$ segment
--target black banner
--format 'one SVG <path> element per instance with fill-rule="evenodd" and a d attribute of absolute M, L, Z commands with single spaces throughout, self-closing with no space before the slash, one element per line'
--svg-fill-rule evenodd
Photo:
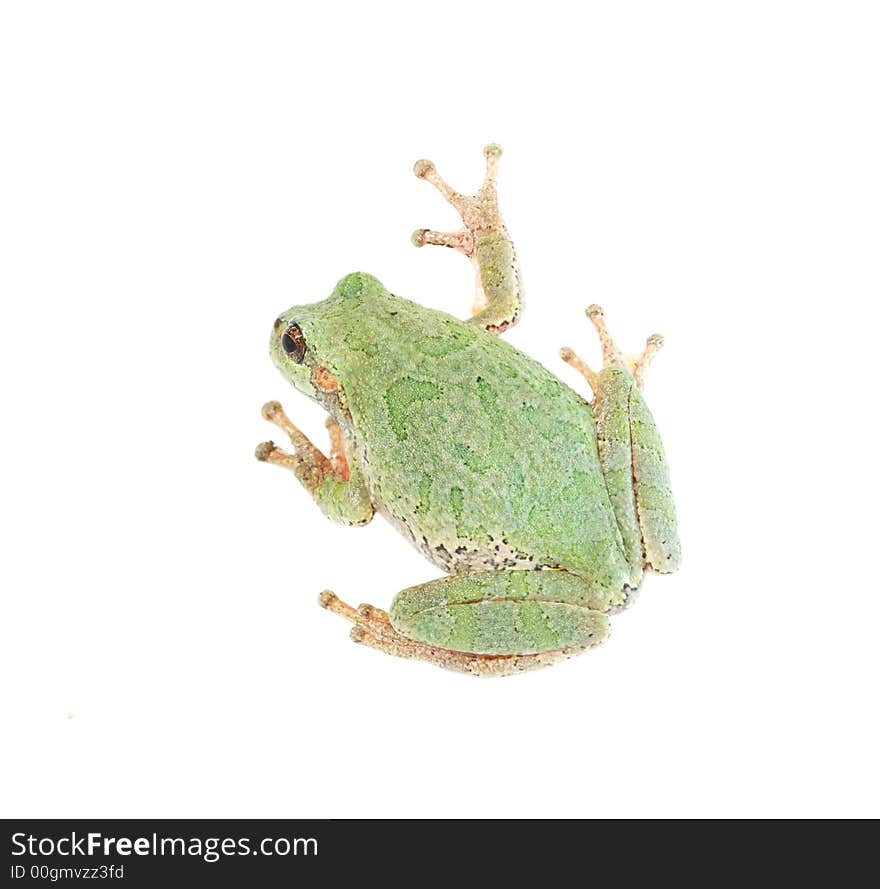
<path fill-rule="evenodd" d="M 617 821 L 551 821 L 207 820 L 6 820 L 4 876 L 8 886 L 163 887 L 180 885 L 295 886 L 323 885 L 335 878 L 384 886 L 433 884 L 441 880 L 465 887 L 489 879 L 492 885 L 538 885 L 611 879 L 617 884 L 645 880 L 698 878 L 702 885 L 714 883 L 722 873 L 725 880 L 779 877 L 788 883 L 805 862 L 805 834 L 814 834 L 822 843 L 810 846 L 809 871 L 812 878 L 834 875 L 837 886 L 847 871 L 857 874 L 860 845 L 851 832 L 850 840 L 831 844 L 827 825 L 801 823 L 796 835 L 769 822 L 648 823 Z"/>

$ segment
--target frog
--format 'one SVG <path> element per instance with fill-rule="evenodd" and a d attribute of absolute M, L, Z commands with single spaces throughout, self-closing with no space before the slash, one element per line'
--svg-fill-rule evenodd
<path fill-rule="evenodd" d="M 609 617 L 631 604 L 647 573 L 671 573 L 680 566 L 681 550 L 664 446 L 643 395 L 647 368 L 664 341 L 654 333 L 637 355 L 619 351 L 597 304 L 585 310 L 601 345 L 602 367 L 595 371 L 568 346 L 559 357 L 587 382 L 589 399 L 500 336 L 519 320 L 523 297 L 517 254 L 499 210 L 497 184 L 500 146 L 486 146 L 484 182 L 473 196 L 452 189 L 427 159 L 415 163 L 414 174 L 434 186 L 461 217 L 461 228 L 449 233 L 420 228 L 411 237 L 415 246 L 438 245 L 462 254 L 473 263 L 477 290 L 470 317 L 462 319 L 393 294 L 376 278 L 360 271 L 344 276 L 326 299 L 290 308 L 274 319 L 269 355 L 285 379 L 325 409 L 329 443 L 325 454 L 292 422 L 277 400 L 263 405 L 262 416 L 288 435 L 290 451 L 268 441 L 257 446 L 256 459 L 290 470 L 327 517 L 347 526 L 363 526 L 380 513 L 445 574 L 398 592 L 387 611 L 367 603 L 354 608 L 328 589 L 320 594 L 319 605 L 352 623 L 350 639 L 380 652 L 478 676 L 506 676 L 553 664 L 599 645 L 609 635 Z"/>

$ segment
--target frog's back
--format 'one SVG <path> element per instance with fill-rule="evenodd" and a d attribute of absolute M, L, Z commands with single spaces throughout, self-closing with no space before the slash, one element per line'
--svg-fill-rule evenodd
<path fill-rule="evenodd" d="M 616 585 L 627 575 L 619 535 L 598 461 L 594 424 L 589 404 L 542 366 L 497 337 L 450 316 L 385 293 L 370 300 L 341 334 L 347 346 L 338 369 L 360 443 L 374 501 L 435 563 L 452 572 L 493 567 L 564 567 Z"/>

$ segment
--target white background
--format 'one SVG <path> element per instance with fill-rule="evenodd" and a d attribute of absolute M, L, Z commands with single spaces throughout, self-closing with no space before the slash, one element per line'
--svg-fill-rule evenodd
<path fill-rule="evenodd" d="M 443 3 L 4 3 L 0 17 L 2 344 L 2 814 L 8 816 L 878 816 L 876 505 L 876 367 L 880 169 L 878 19 L 872 3 Z M 509 340 L 579 387 L 556 353 L 566 343 L 596 362 L 599 353 L 582 308 L 601 301 L 619 342 L 634 351 L 654 329 L 667 335 L 646 391 L 669 452 L 686 559 L 679 575 L 648 578 L 637 606 L 614 619 L 612 638 L 600 649 L 543 672 L 484 681 L 381 655 L 350 643 L 347 625 L 315 604 L 320 589 L 386 607 L 398 589 L 439 574 L 380 518 L 361 530 L 330 524 L 292 477 L 252 459 L 255 443 L 278 434 L 259 417 L 261 403 L 278 397 L 310 436 L 324 444 L 323 412 L 284 383 L 265 353 L 273 319 L 289 305 L 321 299 L 347 271 L 369 270 L 397 293 L 464 316 L 473 294 L 469 263 L 452 252 L 409 245 L 413 228 L 454 226 L 454 213 L 410 168 L 426 156 L 461 190 L 479 185 L 486 141 L 503 144 L 500 196 L 528 289 L 526 311 Z"/>

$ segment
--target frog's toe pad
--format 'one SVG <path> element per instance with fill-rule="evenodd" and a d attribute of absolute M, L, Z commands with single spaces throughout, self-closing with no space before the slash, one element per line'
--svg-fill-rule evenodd
<path fill-rule="evenodd" d="M 270 441 L 259 443 L 255 450 L 255 456 L 258 461 L 267 462 L 276 448 L 274 442 Z"/>

